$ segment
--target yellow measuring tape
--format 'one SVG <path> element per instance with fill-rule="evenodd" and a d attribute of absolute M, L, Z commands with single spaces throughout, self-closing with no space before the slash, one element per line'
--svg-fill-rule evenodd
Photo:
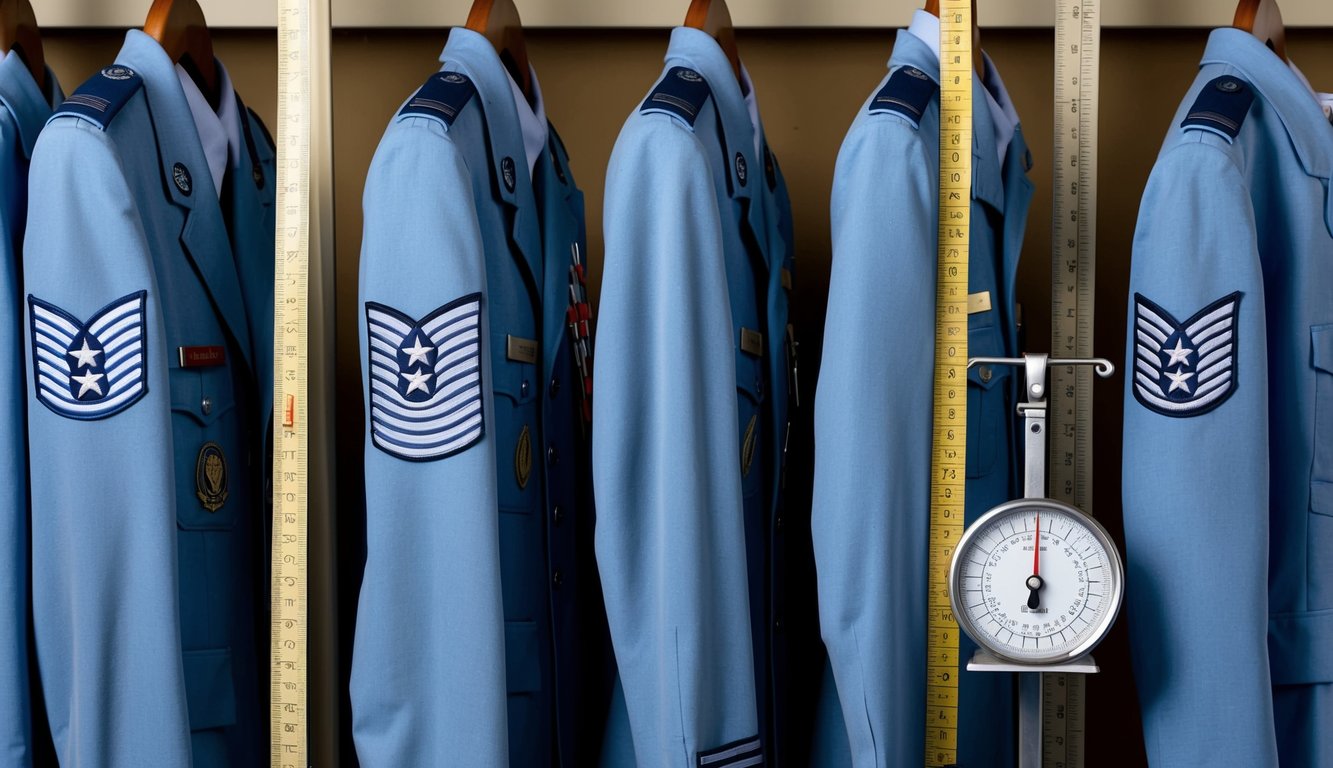
<path fill-rule="evenodd" d="M 1100 26 L 1100 0 L 1058 0 L 1055 39 L 1055 94 L 1052 255 L 1052 354 L 1058 358 L 1092 358 L 1095 276 L 1097 150 Z M 1092 514 L 1092 369 L 1054 366 L 1050 370 L 1051 412 L 1049 478 L 1049 495 Z M 1084 705 L 1086 675 L 1077 674 L 1044 675 L 1042 726 L 1043 765 L 1047 768 L 1080 768 L 1085 758 Z"/>
<path fill-rule="evenodd" d="M 948 593 L 948 573 L 953 551 L 963 532 L 966 471 L 968 320 L 967 312 L 972 159 L 972 87 L 973 69 L 971 0 L 940 0 L 941 48 L 939 224 L 937 279 L 929 556 L 927 691 L 925 742 L 925 765 L 933 768 L 956 763 L 958 726 L 959 627 L 953 616 Z"/>
<path fill-rule="evenodd" d="M 309 424 L 307 418 L 308 348 L 308 315 L 311 109 L 310 68 L 312 0 L 279 0 L 278 53 L 277 187 L 275 260 L 273 528 L 272 532 L 270 744 L 272 768 L 308 768 L 307 739 L 307 511 Z"/>

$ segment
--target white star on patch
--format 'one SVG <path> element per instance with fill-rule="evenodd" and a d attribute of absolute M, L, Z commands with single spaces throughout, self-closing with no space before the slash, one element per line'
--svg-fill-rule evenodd
<path fill-rule="evenodd" d="M 433 373 L 421 371 L 411 373 L 402 373 L 403 378 L 407 379 L 409 383 L 405 394 L 409 394 L 418 389 L 425 393 L 429 394 L 429 390 L 427 382 L 433 375 Z"/>
<path fill-rule="evenodd" d="M 1165 372 L 1165 376 L 1171 380 L 1171 384 L 1168 390 L 1168 394 L 1178 389 L 1184 390 L 1186 394 L 1190 394 L 1188 379 L 1194 376 L 1194 372 L 1183 372 L 1178 369 L 1176 372 Z"/>
<path fill-rule="evenodd" d="M 96 356 L 103 353 L 100 351 L 94 350 L 90 348 L 86 337 L 83 341 L 82 348 L 78 350 L 70 350 L 69 354 L 77 359 L 79 369 L 95 366 L 96 362 Z"/>
<path fill-rule="evenodd" d="M 1174 349 L 1168 348 L 1161 350 L 1169 355 L 1169 360 L 1165 363 L 1164 367 L 1168 368 L 1178 364 L 1188 364 L 1190 355 L 1194 354 L 1193 350 L 1183 347 L 1182 340 L 1178 338 L 1177 343 Z"/>
<path fill-rule="evenodd" d="M 89 373 L 81 376 L 74 376 L 70 377 L 73 381 L 77 382 L 81 385 L 78 395 L 81 399 L 90 389 L 100 396 L 104 393 L 98 381 L 105 375 L 100 373 Z"/>
<path fill-rule="evenodd" d="M 401 350 L 409 355 L 409 359 L 407 363 L 409 367 L 419 362 L 425 365 L 427 355 L 436 348 L 429 346 L 423 346 L 419 337 L 415 341 L 413 347 L 402 347 Z"/>

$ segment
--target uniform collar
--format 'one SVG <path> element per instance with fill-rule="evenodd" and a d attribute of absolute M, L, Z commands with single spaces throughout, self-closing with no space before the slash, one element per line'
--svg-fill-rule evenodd
<path fill-rule="evenodd" d="M 1306 86 L 1291 68 L 1254 36 L 1244 31 L 1232 28 L 1218 28 L 1210 34 L 1201 65 L 1217 64 L 1235 69 L 1259 93 L 1278 116 L 1292 140 L 1298 157 L 1308 174 L 1324 178 L 1333 177 L 1333 129 L 1317 102 L 1312 99 Z"/>
<path fill-rule="evenodd" d="M 460 71 L 472 80 L 482 103 L 487 133 L 490 140 L 491 160 L 500 195 L 507 202 L 518 207 L 520 190 L 531 192 L 530 174 L 525 162 L 526 154 L 520 121 L 510 83 L 511 79 L 492 44 L 482 35 L 466 28 L 458 27 L 451 30 L 445 47 L 439 57 L 444 71 Z"/>
<path fill-rule="evenodd" d="M 1004 210 L 1004 187 L 998 162 L 999 155 L 995 147 L 995 134 L 990 109 L 975 109 L 989 97 L 980 78 L 973 77 L 973 154 L 972 197 L 998 210 Z M 889 65 L 891 71 L 904 66 L 915 67 L 938 84 L 940 77 L 939 57 L 928 43 L 909 30 L 899 30 Z"/>
<path fill-rule="evenodd" d="M 0 100 L 11 112 L 18 127 L 24 158 L 30 158 L 37 138 L 45 123 L 50 118 L 54 107 L 63 101 L 63 95 L 53 73 L 47 68 L 47 93 L 43 94 L 20 56 L 7 54 L 0 63 Z"/>
<path fill-rule="evenodd" d="M 179 242 L 194 265 L 243 354 L 246 364 L 253 370 L 249 328 L 236 263 L 218 199 L 206 193 L 212 189 L 204 182 L 208 167 L 191 112 L 172 61 L 158 42 L 140 30 L 130 29 L 115 63 L 128 67 L 141 76 L 153 127 L 164 189 L 174 204 L 185 211 Z"/>
<path fill-rule="evenodd" d="M 751 122 L 751 114 L 739 82 L 728 58 L 714 38 L 701 30 L 688 27 L 678 27 L 673 30 L 665 60 L 668 67 L 685 66 L 700 73 L 709 86 L 722 126 L 730 169 L 732 194 L 748 197 L 754 183 L 751 177 L 758 173 L 762 177 L 763 168 L 756 160 L 756 148 L 762 141 L 762 130 Z"/>
<path fill-rule="evenodd" d="M 215 111 L 186 70 L 178 64 L 175 68 L 195 126 L 210 174 L 215 193 L 220 199 L 225 169 L 239 165 L 241 143 L 239 119 L 236 96 L 226 68 L 219 62 L 215 62 L 218 76 L 219 106 Z"/>

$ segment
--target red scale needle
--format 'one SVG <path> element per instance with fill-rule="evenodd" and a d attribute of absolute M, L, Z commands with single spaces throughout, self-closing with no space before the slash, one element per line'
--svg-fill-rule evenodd
<path fill-rule="evenodd" d="M 1033 575 L 1039 575 L 1040 551 L 1040 516 L 1038 512 L 1036 516 L 1036 532 L 1034 542 L 1034 558 Z"/>

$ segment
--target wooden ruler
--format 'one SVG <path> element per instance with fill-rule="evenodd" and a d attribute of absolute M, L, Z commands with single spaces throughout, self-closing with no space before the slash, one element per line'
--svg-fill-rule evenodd
<path fill-rule="evenodd" d="M 274 430 L 271 618 L 270 767 L 275 768 L 308 768 L 307 707 L 308 623 L 307 619 L 308 407 L 308 294 L 310 250 L 310 159 L 312 104 L 310 84 L 312 0 L 279 0 L 278 33 L 278 91 L 274 351 Z"/>
<path fill-rule="evenodd" d="M 1057 0 L 1055 39 L 1055 98 L 1053 196 L 1052 328 L 1051 353 L 1056 357 L 1085 359 L 1093 356 L 1095 269 L 1098 103 L 1101 0 Z M 1050 371 L 1051 411 L 1049 478 L 1049 495 L 1092 514 L 1092 368 L 1052 367 Z M 1085 753 L 1085 675 L 1046 675 L 1043 696 L 1043 767 L 1048 768 L 1081 768 Z"/>
<path fill-rule="evenodd" d="M 967 309 L 971 194 L 973 50 L 971 0 L 941 0 L 940 160 L 938 245 L 929 552 L 927 690 L 925 736 L 925 765 L 932 768 L 956 763 L 958 733 L 959 627 L 951 611 L 948 590 L 948 572 L 954 549 L 963 532 L 966 471 L 968 325 Z"/>

